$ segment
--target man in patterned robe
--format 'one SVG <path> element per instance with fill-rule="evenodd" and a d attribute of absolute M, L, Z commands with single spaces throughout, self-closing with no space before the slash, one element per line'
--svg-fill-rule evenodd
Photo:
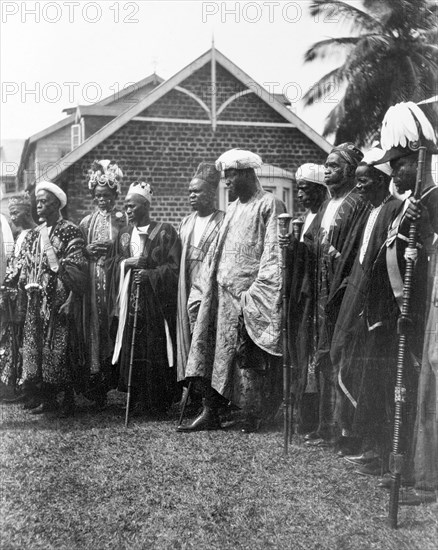
<path fill-rule="evenodd" d="M 20 285 L 28 292 L 28 303 L 24 329 L 23 352 L 23 371 L 21 383 L 26 394 L 33 394 L 42 403 L 31 412 L 37 414 L 54 411 L 57 407 L 56 397 L 59 390 L 65 392 L 61 416 L 70 416 L 74 411 L 74 384 L 80 385 L 84 366 L 79 337 L 81 330 L 79 310 L 82 296 L 87 284 L 87 267 L 84 255 L 85 244 L 79 228 L 61 216 L 60 211 L 67 204 L 67 197 L 60 187 L 50 182 L 39 182 L 36 187 L 36 204 L 38 216 L 42 224 L 29 232 L 23 244 L 24 258 L 20 275 Z"/>
<path fill-rule="evenodd" d="M 336 395 L 335 376 L 330 359 L 330 343 L 345 288 L 345 279 L 349 274 L 357 253 L 362 232 L 369 213 L 369 205 L 355 190 L 355 171 L 363 156 L 362 152 L 351 143 L 344 143 L 333 148 L 327 158 L 325 165 L 325 180 L 332 198 L 323 203 L 311 227 L 303 237 L 316 264 L 315 283 L 316 298 L 317 336 L 317 350 L 315 356 L 315 369 L 319 384 L 319 421 L 318 428 L 306 436 L 308 445 L 329 446 L 335 442 L 334 412 Z"/>
<path fill-rule="evenodd" d="M 175 332 L 178 280 L 181 246 L 176 230 L 168 223 L 153 222 L 149 216 L 152 193 L 150 184 L 143 182 L 135 182 L 130 187 L 125 200 L 125 208 L 128 219 L 133 225 L 121 229 L 114 244 L 108 264 L 110 271 L 110 291 L 115 309 L 111 315 L 118 319 L 118 329 L 112 362 L 119 365 L 119 389 L 125 392 L 128 388 L 129 374 L 135 315 L 137 310 L 137 319 L 133 355 L 131 395 L 132 415 L 161 414 L 170 406 L 174 397 L 176 380 L 175 363 Z"/>
<path fill-rule="evenodd" d="M 181 265 L 178 286 L 177 339 L 177 359 L 178 381 L 183 381 L 185 377 L 185 369 L 189 352 L 191 340 L 190 324 L 187 309 L 187 304 L 191 288 L 198 277 L 202 263 L 221 226 L 225 213 L 215 208 L 215 197 L 221 174 L 213 164 L 203 162 L 199 166 L 196 173 L 189 186 L 189 200 L 194 212 L 182 220 L 178 230 L 182 246 Z"/>
<path fill-rule="evenodd" d="M 2 318 L 2 326 L 0 344 L 0 385 L 3 396 L 11 397 L 15 393 L 17 381 L 21 378 L 21 355 L 19 350 L 22 346 L 24 318 L 26 307 L 26 292 L 18 286 L 18 276 L 23 257 L 20 253 L 27 233 L 36 226 L 31 213 L 32 206 L 29 194 L 25 193 L 13 196 L 9 200 L 9 212 L 10 218 L 17 232 L 12 253 L 6 265 L 6 274 L 0 292 L 0 310 Z M 19 402 L 23 400 L 23 396 L 19 394 L 10 402 Z"/>
<path fill-rule="evenodd" d="M 279 361 L 281 354 L 280 331 L 281 278 L 280 259 L 277 232 L 277 216 L 285 211 L 284 204 L 261 188 L 254 169 L 261 166 L 260 156 L 250 152 L 236 149 L 223 154 L 216 163 L 217 168 L 224 171 L 227 186 L 238 198 L 229 206 L 224 221 L 216 239 L 210 248 L 200 276 L 189 298 L 189 314 L 194 328 L 192 342 L 186 368 L 186 378 L 195 380 L 203 395 L 203 412 L 190 425 L 178 427 L 178 431 L 196 431 L 220 428 L 218 409 L 221 395 L 240 408 L 243 416 L 243 431 L 259 430 L 261 420 L 273 416 L 280 402 Z"/>
<path fill-rule="evenodd" d="M 84 298 L 84 333 L 87 350 L 87 355 L 90 366 L 90 381 L 86 396 L 95 401 L 98 408 L 102 408 L 106 405 L 107 392 L 114 385 L 111 361 L 114 344 L 110 334 L 108 303 L 108 287 L 106 265 L 107 256 L 121 228 L 127 225 L 126 215 L 115 207 L 115 203 L 120 192 L 120 181 L 123 175 L 116 163 L 105 160 L 94 162 L 89 173 L 90 177 L 88 187 L 97 207 L 93 213 L 88 215 L 81 221 L 79 226 L 83 232 L 86 243 L 85 253 L 89 263 L 89 274 L 90 278 L 89 291 Z"/>

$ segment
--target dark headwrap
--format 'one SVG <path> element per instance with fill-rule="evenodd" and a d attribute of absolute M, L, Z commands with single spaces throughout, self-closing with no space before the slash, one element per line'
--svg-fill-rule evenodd
<path fill-rule="evenodd" d="M 221 176 L 221 172 L 216 169 L 215 164 L 206 162 L 201 162 L 198 167 L 196 173 L 192 179 L 192 182 L 198 181 L 207 183 L 217 189 Z"/>
<path fill-rule="evenodd" d="M 330 154 L 335 153 L 342 157 L 348 164 L 352 166 L 357 167 L 362 160 L 364 155 L 360 149 L 356 147 L 353 143 L 349 142 L 345 142 L 334 147 L 330 152 Z"/>

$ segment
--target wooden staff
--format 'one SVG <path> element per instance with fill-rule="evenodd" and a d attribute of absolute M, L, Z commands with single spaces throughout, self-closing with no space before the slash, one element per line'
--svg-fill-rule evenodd
<path fill-rule="evenodd" d="M 184 416 L 185 411 L 191 391 L 192 385 L 192 381 L 190 381 L 185 389 L 186 391 L 182 393 L 184 394 L 182 400 L 181 405 L 181 409 L 178 424 L 179 427 L 180 425 L 181 427 Z"/>
<path fill-rule="evenodd" d="M 134 358 L 135 344 L 136 330 L 137 326 L 138 312 L 140 292 L 140 286 L 138 283 L 136 286 L 136 291 L 134 311 L 133 329 L 131 342 L 130 355 L 130 359 L 128 377 L 128 384 L 127 401 L 125 417 L 125 428 L 129 427 L 128 426 L 129 418 L 129 411 L 130 407 L 131 395 L 132 375 Z"/>
<path fill-rule="evenodd" d="M 288 347 L 287 320 L 287 294 L 286 289 L 287 281 L 286 260 L 287 248 L 282 246 L 282 312 L 281 316 L 282 332 L 283 362 L 283 400 L 284 434 L 284 455 L 287 456 L 290 430 L 291 423 L 290 414 L 291 399 L 290 392 L 290 366 L 288 363 L 288 355 L 287 351 Z M 285 213 L 278 216 L 278 222 L 279 234 L 284 237 L 288 235 L 290 221 L 293 217 Z"/>
<path fill-rule="evenodd" d="M 412 283 L 415 261 L 407 257 L 403 286 L 403 298 L 400 316 L 398 320 L 397 328 L 399 337 L 398 346 L 396 380 L 394 399 L 395 403 L 394 428 L 392 451 L 390 457 L 391 485 L 388 517 L 391 528 L 397 528 L 397 523 L 399 499 L 399 493 L 403 463 L 403 454 L 400 450 L 400 434 L 403 422 L 403 406 L 406 396 L 406 389 L 404 385 L 404 367 L 406 352 L 406 342 L 409 323 Z M 426 147 L 420 147 L 419 152 L 416 177 L 415 189 L 413 197 L 417 199 L 421 199 L 421 190 L 425 169 Z M 410 222 L 408 248 L 416 248 L 417 242 L 417 221 Z"/>

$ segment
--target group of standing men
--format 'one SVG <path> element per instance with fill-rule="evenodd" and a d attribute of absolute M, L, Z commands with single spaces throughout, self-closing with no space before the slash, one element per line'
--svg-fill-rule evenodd
<path fill-rule="evenodd" d="M 52 182 L 39 182 L 35 189 L 36 209 L 40 224 L 24 232 L 23 220 L 15 219 L 16 226 L 23 228 L 2 287 L 3 307 L 19 311 L 3 335 L 3 346 L 12 352 L 2 359 L 2 381 L 5 388 L 19 389 L 18 394 L 4 398 L 5 403 L 21 403 L 35 415 L 60 410 L 61 417 L 74 414 L 74 392 L 84 394 L 103 408 L 108 390 L 116 385 L 122 390 L 131 389 L 131 412 L 134 416 L 163 413 L 179 393 L 177 382 L 193 381 L 192 400 L 199 394 L 203 401 L 203 416 L 191 425 L 178 427 L 181 432 L 220 428 L 219 410 L 231 401 L 243 411 L 243 429 L 258 429 L 263 414 L 272 415 L 278 404 L 278 358 L 281 354 L 279 333 L 281 280 L 276 223 L 277 214 L 284 211 L 284 205 L 262 189 L 254 171 L 263 164 L 259 156 L 247 151 L 233 150 L 222 155 L 216 164 L 201 163 L 190 184 L 189 195 L 194 213 L 183 220 L 177 232 L 171 224 L 151 221 L 150 210 L 153 194 L 150 184 L 140 181 L 131 184 L 126 197 L 124 214 L 115 207 L 123 174 L 115 163 L 106 161 L 95 162 L 90 171 L 89 187 L 97 206 L 96 211 L 83 219 L 78 227 L 64 219 L 60 213 L 67 203 L 65 192 Z M 215 197 L 221 174 L 237 198 L 226 214 L 214 208 Z M 10 201 L 26 206 L 26 217 L 30 217 L 31 204 L 29 197 L 19 196 Z M 60 408 L 57 399 L 62 391 L 64 395 Z"/>
<path fill-rule="evenodd" d="M 307 203 L 309 210 L 304 219 L 295 220 L 296 233 L 279 239 L 287 254 L 289 307 L 288 314 L 289 353 L 294 373 L 294 388 L 298 431 L 304 434 L 305 444 L 310 447 L 332 448 L 364 475 L 382 475 L 377 486 L 389 488 L 391 480 L 388 470 L 396 400 L 403 400 L 402 448 L 406 458 L 401 481 L 412 489 L 403 493 L 401 503 L 412 504 L 435 500 L 438 486 L 437 359 L 436 333 L 437 311 L 436 297 L 437 277 L 438 190 L 432 178 L 432 153 L 436 151 L 436 138 L 432 127 L 418 106 L 413 104 L 397 105 L 396 113 L 404 125 L 407 119 L 417 131 L 417 139 L 400 135 L 385 150 L 374 148 L 363 154 L 350 142 L 333 148 L 324 166 L 304 165 L 297 175 L 299 193 Z M 399 195 L 413 190 L 419 173 L 417 168 L 420 144 L 427 148 L 420 197 L 401 201 L 390 193 L 391 178 Z M 410 314 L 402 327 L 399 321 L 404 297 L 404 275 L 408 259 L 414 263 L 410 297 Z M 405 367 L 402 386 L 396 388 L 399 334 L 407 335 L 407 350 L 402 359 Z M 416 248 L 408 247 L 411 222 L 419 224 Z M 326 185 L 331 196 L 324 201 L 320 189 Z"/>
<path fill-rule="evenodd" d="M 297 426 L 309 446 L 336 447 L 339 455 L 364 468 L 385 471 L 385 444 L 391 424 L 400 297 L 403 287 L 407 227 L 412 220 L 420 220 L 420 234 L 415 267 L 415 297 L 409 341 L 411 356 L 406 385 L 412 411 L 409 441 L 413 466 L 405 476 L 430 492 L 437 488 L 438 473 L 430 454 L 437 457 L 436 411 L 431 420 L 430 403 L 436 402 L 436 357 L 431 359 L 431 335 L 424 340 L 425 315 L 430 327 L 436 320 L 436 304 L 425 284 L 427 265 L 436 281 L 437 189 L 430 175 L 430 155 L 434 145 L 428 141 L 426 179 L 420 201 L 400 201 L 389 192 L 391 177 L 399 193 L 414 189 L 418 149 L 405 141 L 382 150 L 374 147 L 364 155 L 352 142 L 333 147 L 324 166 L 305 164 L 297 170 L 298 197 L 308 210 L 303 218 L 294 221 L 295 231 L 286 237 L 278 236 L 277 217 L 286 210 L 283 203 L 262 189 L 255 171 L 263 163 L 257 154 L 235 148 L 225 153 L 213 164 L 201 162 L 188 190 L 193 213 L 182 221 L 177 232 L 171 224 L 152 221 L 149 214 L 153 197 L 151 185 L 140 180 L 130 184 L 123 213 L 115 207 L 123 174 L 116 164 L 106 161 L 95 162 L 90 172 L 89 188 L 98 208 L 76 227 L 59 214 L 68 201 L 64 191 L 49 181 L 36 185 L 37 228 L 30 219 L 30 199 L 16 196 L 10 204 L 23 206 L 22 231 L 16 242 L 2 289 L 2 308 L 12 313 L 2 332 L 1 381 L 7 386 L 19 386 L 21 392 L 6 402 L 21 402 L 36 415 L 58 409 L 57 393 L 65 391 L 61 414 L 67 417 L 74 412 L 74 390 L 84 393 L 103 408 L 110 387 L 131 391 L 132 415 L 163 413 L 172 403 L 182 385 L 192 400 L 202 398 L 202 409 L 193 421 L 178 426 L 179 433 L 219 429 L 233 404 L 244 432 L 258 431 L 262 422 L 273 418 L 281 402 L 279 357 L 287 353 L 292 365 Z M 288 350 L 281 348 L 281 246 L 287 248 Z M 222 176 L 233 198 L 225 214 L 214 207 L 216 190 Z M 416 411 L 417 390 L 422 392 L 417 405 L 427 409 L 423 419 Z"/>

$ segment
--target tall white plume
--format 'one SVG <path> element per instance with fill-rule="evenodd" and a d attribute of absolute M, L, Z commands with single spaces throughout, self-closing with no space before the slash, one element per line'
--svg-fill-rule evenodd
<path fill-rule="evenodd" d="M 414 102 L 401 102 L 389 108 L 385 115 L 382 125 L 381 134 L 381 145 L 385 151 L 398 146 L 406 147 L 410 141 L 417 141 L 421 138 L 416 120 L 420 126 L 421 132 L 426 139 L 431 141 L 436 144 L 437 139 L 432 125 L 423 112 Z"/>

